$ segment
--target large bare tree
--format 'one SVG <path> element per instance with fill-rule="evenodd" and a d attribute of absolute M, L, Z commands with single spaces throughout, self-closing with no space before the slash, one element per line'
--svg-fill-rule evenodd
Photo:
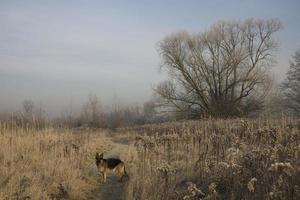
<path fill-rule="evenodd" d="M 284 99 L 284 104 L 286 108 L 293 113 L 299 116 L 300 116 L 300 48 L 295 54 L 293 58 L 295 59 L 290 63 L 290 67 L 287 73 L 287 75 L 286 80 L 282 83 L 282 87 Z"/>
<path fill-rule="evenodd" d="M 225 116 L 231 116 L 243 114 L 259 109 L 265 96 L 270 83 L 268 73 L 268 69 L 272 60 L 272 53 L 276 49 L 277 45 L 276 41 L 272 38 L 274 33 L 281 28 L 281 23 L 275 19 L 267 20 L 253 19 L 249 19 L 241 22 L 221 22 L 214 25 L 206 32 L 195 34 L 190 34 L 186 32 L 180 32 L 172 34 L 168 36 L 159 42 L 159 53 L 161 54 L 163 63 L 162 68 L 167 70 L 170 79 L 158 85 L 155 89 L 162 100 L 162 105 L 167 106 L 171 106 L 171 110 L 186 112 L 198 117 L 202 115 Z"/>

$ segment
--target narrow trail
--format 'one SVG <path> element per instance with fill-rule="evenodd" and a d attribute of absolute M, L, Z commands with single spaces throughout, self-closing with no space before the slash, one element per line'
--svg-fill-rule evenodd
<path fill-rule="evenodd" d="M 127 182 L 126 180 L 122 182 L 118 182 L 119 178 L 116 174 L 111 171 L 110 170 L 107 174 L 107 181 L 108 182 L 99 184 L 99 189 L 95 191 L 92 199 L 95 200 L 121 200 L 125 199 L 124 194 L 124 192 L 125 186 Z M 108 152 L 104 154 L 104 158 L 120 158 L 120 155 L 127 150 L 129 146 L 128 144 L 113 142 L 113 148 Z"/>

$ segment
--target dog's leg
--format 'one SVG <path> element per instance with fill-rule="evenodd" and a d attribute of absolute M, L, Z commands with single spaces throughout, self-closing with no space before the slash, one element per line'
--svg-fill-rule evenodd
<path fill-rule="evenodd" d="M 122 182 L 123 176 L 120 174 L 118 174 L 120 178 L 118 181 L 118 182 Z"/>
<path fill-rule="evenodd" d="M 106 172 L 103 172 L 104 183 L 106 183 Z"/>
<path fill-rule="evenodd" d="M 100 172 L 101 180 L 103 183 L 104 179 L 104 173 L 102 172 Z"/>
<path fill-rule="evenodd" d="M 123 176 L 121 171 L 120 170 L 116 170 L 116 174 L 121 178 L 117 181 L 119 182 L 122 182 Z"/>
<path fill-rule="evenodd" d="M 122 176 L 127 177 L 127 180 L 129 180 L 129 176 L 127 172 L 126 173 L 125 165 L 124 168 L 124 175 Z"/>

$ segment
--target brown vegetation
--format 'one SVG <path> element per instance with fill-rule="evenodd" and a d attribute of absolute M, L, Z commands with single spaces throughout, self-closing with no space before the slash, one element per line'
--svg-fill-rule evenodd
<path fill-rule="evenodd" d="M 135 138 L 138 155 L 135 165 L 131 169 L 131 180 L 127 189 L 127 199 L 228 199 L 300 199 L 300 121 L 282 118 L 278 119 L 243 120 L 211 120 L 157 125 L 138 127 L 133 130 L 139 135 L 144 134 L 145 136 Z"/>
<path fill-rule="evenodd" d="M 98 176 L 96 176 L 94 162 L 94 154 L 97 150 L 100 151 L 110 148 L 109 143 L 101 133 L 94 133 L 87 131 L 72 131 L 68 129 L 55 129 L 49 128 L 42 130 L 23 128 L 17 128 L 12 124 L 2 124 L 0 126 L 0 199 L 14 199 L 22 200 L 29 199 L 87 199 L 89 194 L 96 186 L 98 182 Z"/>
<path fill-rule="evenodd" d="M 115 132 L 110 132 L 110 139 L 103 134 L 96 131 L 46 128 L 42 130 L 37 130 L 33 128 L 18 128 L 13 124 L 0 124 L 0 199 L 89 199 L 93 190 L 101 191 L 96 187 L 100 180 L 96 171 L 94 156 L 95 152 L 102 152 L 111 147 L 111 137 L 115 143 L 127 143 L 126 148 L 120 152 L 130 176 L 130 180 L 124 184 L 125 188 L 126 199 L 250 199 L 300 199 L 300 120 L 288 118 L 272 119 L 265 118 L 263 119 L 233 119 L 229 120 L 215 119 L 210 119 L 199 121 L 190 121 L 138 126 L 119 129 Z"/>

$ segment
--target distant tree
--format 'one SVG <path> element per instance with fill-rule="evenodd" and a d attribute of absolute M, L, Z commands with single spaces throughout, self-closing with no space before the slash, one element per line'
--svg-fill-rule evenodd
<path fill-rule="evenodd" d="M 71 127 L 74 125 L 75 121 L 73 110 L 73 105 L 72 101 L 70 101 L 68 106 L 63 113 L 62 113 L 60 118 L 62 119 L 60 120 L 64 122 L 62 123 L 66 126 Z"/>
<path fill-rule="evenodd" d="M 44 128 L 47 124 L 47 117 L 46 112 L 43 108 L 42 101 L 37 108 L 32 100 L 24 100 L 22 104 L 23 108 L 24 109 L 20 112 L 17 112 L 17 118 L 16 120 L 18 125 L 23 126 L 25 125 L 37 128 Z"/>
<path fill-rule="evenodd" d="M 28 114 L 32 114 L 33 112 L 34 106 L 34 102 L 31 100 L 24 100 L 23 103 L 23 108 L 25 113 Z"/>
<path fill-rule="evenodd" d="M 272 60 L 272 53 L 277 45 L 273 38 L 273 34 L 281 28 L 281 23 L 276 19 L 269 20 L 249 19 L 242 22 L 221 22 L 214 25 L 207 31 L 199 34 L 190 34 L 186 32 L 181 32 L 169 35 L 159 43 L 159 53 L 161 54 L 163 63 L 162 68 L 167 70 L 170 79 L 158 85 L 155 90 L 162 100 L 162 105 L 166 107 L 170 107 L 174 110 L 181 112 L 186 112 L 190 115 L 200 117 L 201 115 L 224 116 L 232 116 L 246 114 L 260 109 L 270 84 L 268 73 L 268 69 Z"/>
<path fill-rule="evenodd" d="M 87 102 L 83 105 L 81 113 L 81 119 L 82 123 L 84 123 L 94 127 L 99 127 L 103 125 L 102 122 L 102 118 L 101 105 L 100 101 L 96 95 L 92 94 L 90 94 Z"/>
<path fill-rule="evenodd" d="M 284 81 L 281 86 L 281 88 L 283 92 L 284 100 L 284 104 L 287 109 L 294 114 L 300 116 L 300 49 L 298 49 L 293 57 L 293 61 L 290 62 L 290 66 L 288 71 L 286 75 L 286 79 Z"/>
<path fill-rule="evenodd" d="M 273 86 L 268 93 L 268 95 L 264 103 L 264 112 L 260 114 L 263 114 L 269 116 L 281 116 L 284 112 L 283 97 L 282 93 L 279 87 L 278 88 L 278 84 L 274 84 L 274 88 Z"/>
<path fill-rule="evenodd" d="M 156 107 L 155 102 L 154 100 L 150 100 L 148 101 L 143 104 L 143 108 L 144 118 L 146 119 L 143 119 L 147 122 L 152 122 L 155 118 L 156 111 L 155 109 Z"/>

